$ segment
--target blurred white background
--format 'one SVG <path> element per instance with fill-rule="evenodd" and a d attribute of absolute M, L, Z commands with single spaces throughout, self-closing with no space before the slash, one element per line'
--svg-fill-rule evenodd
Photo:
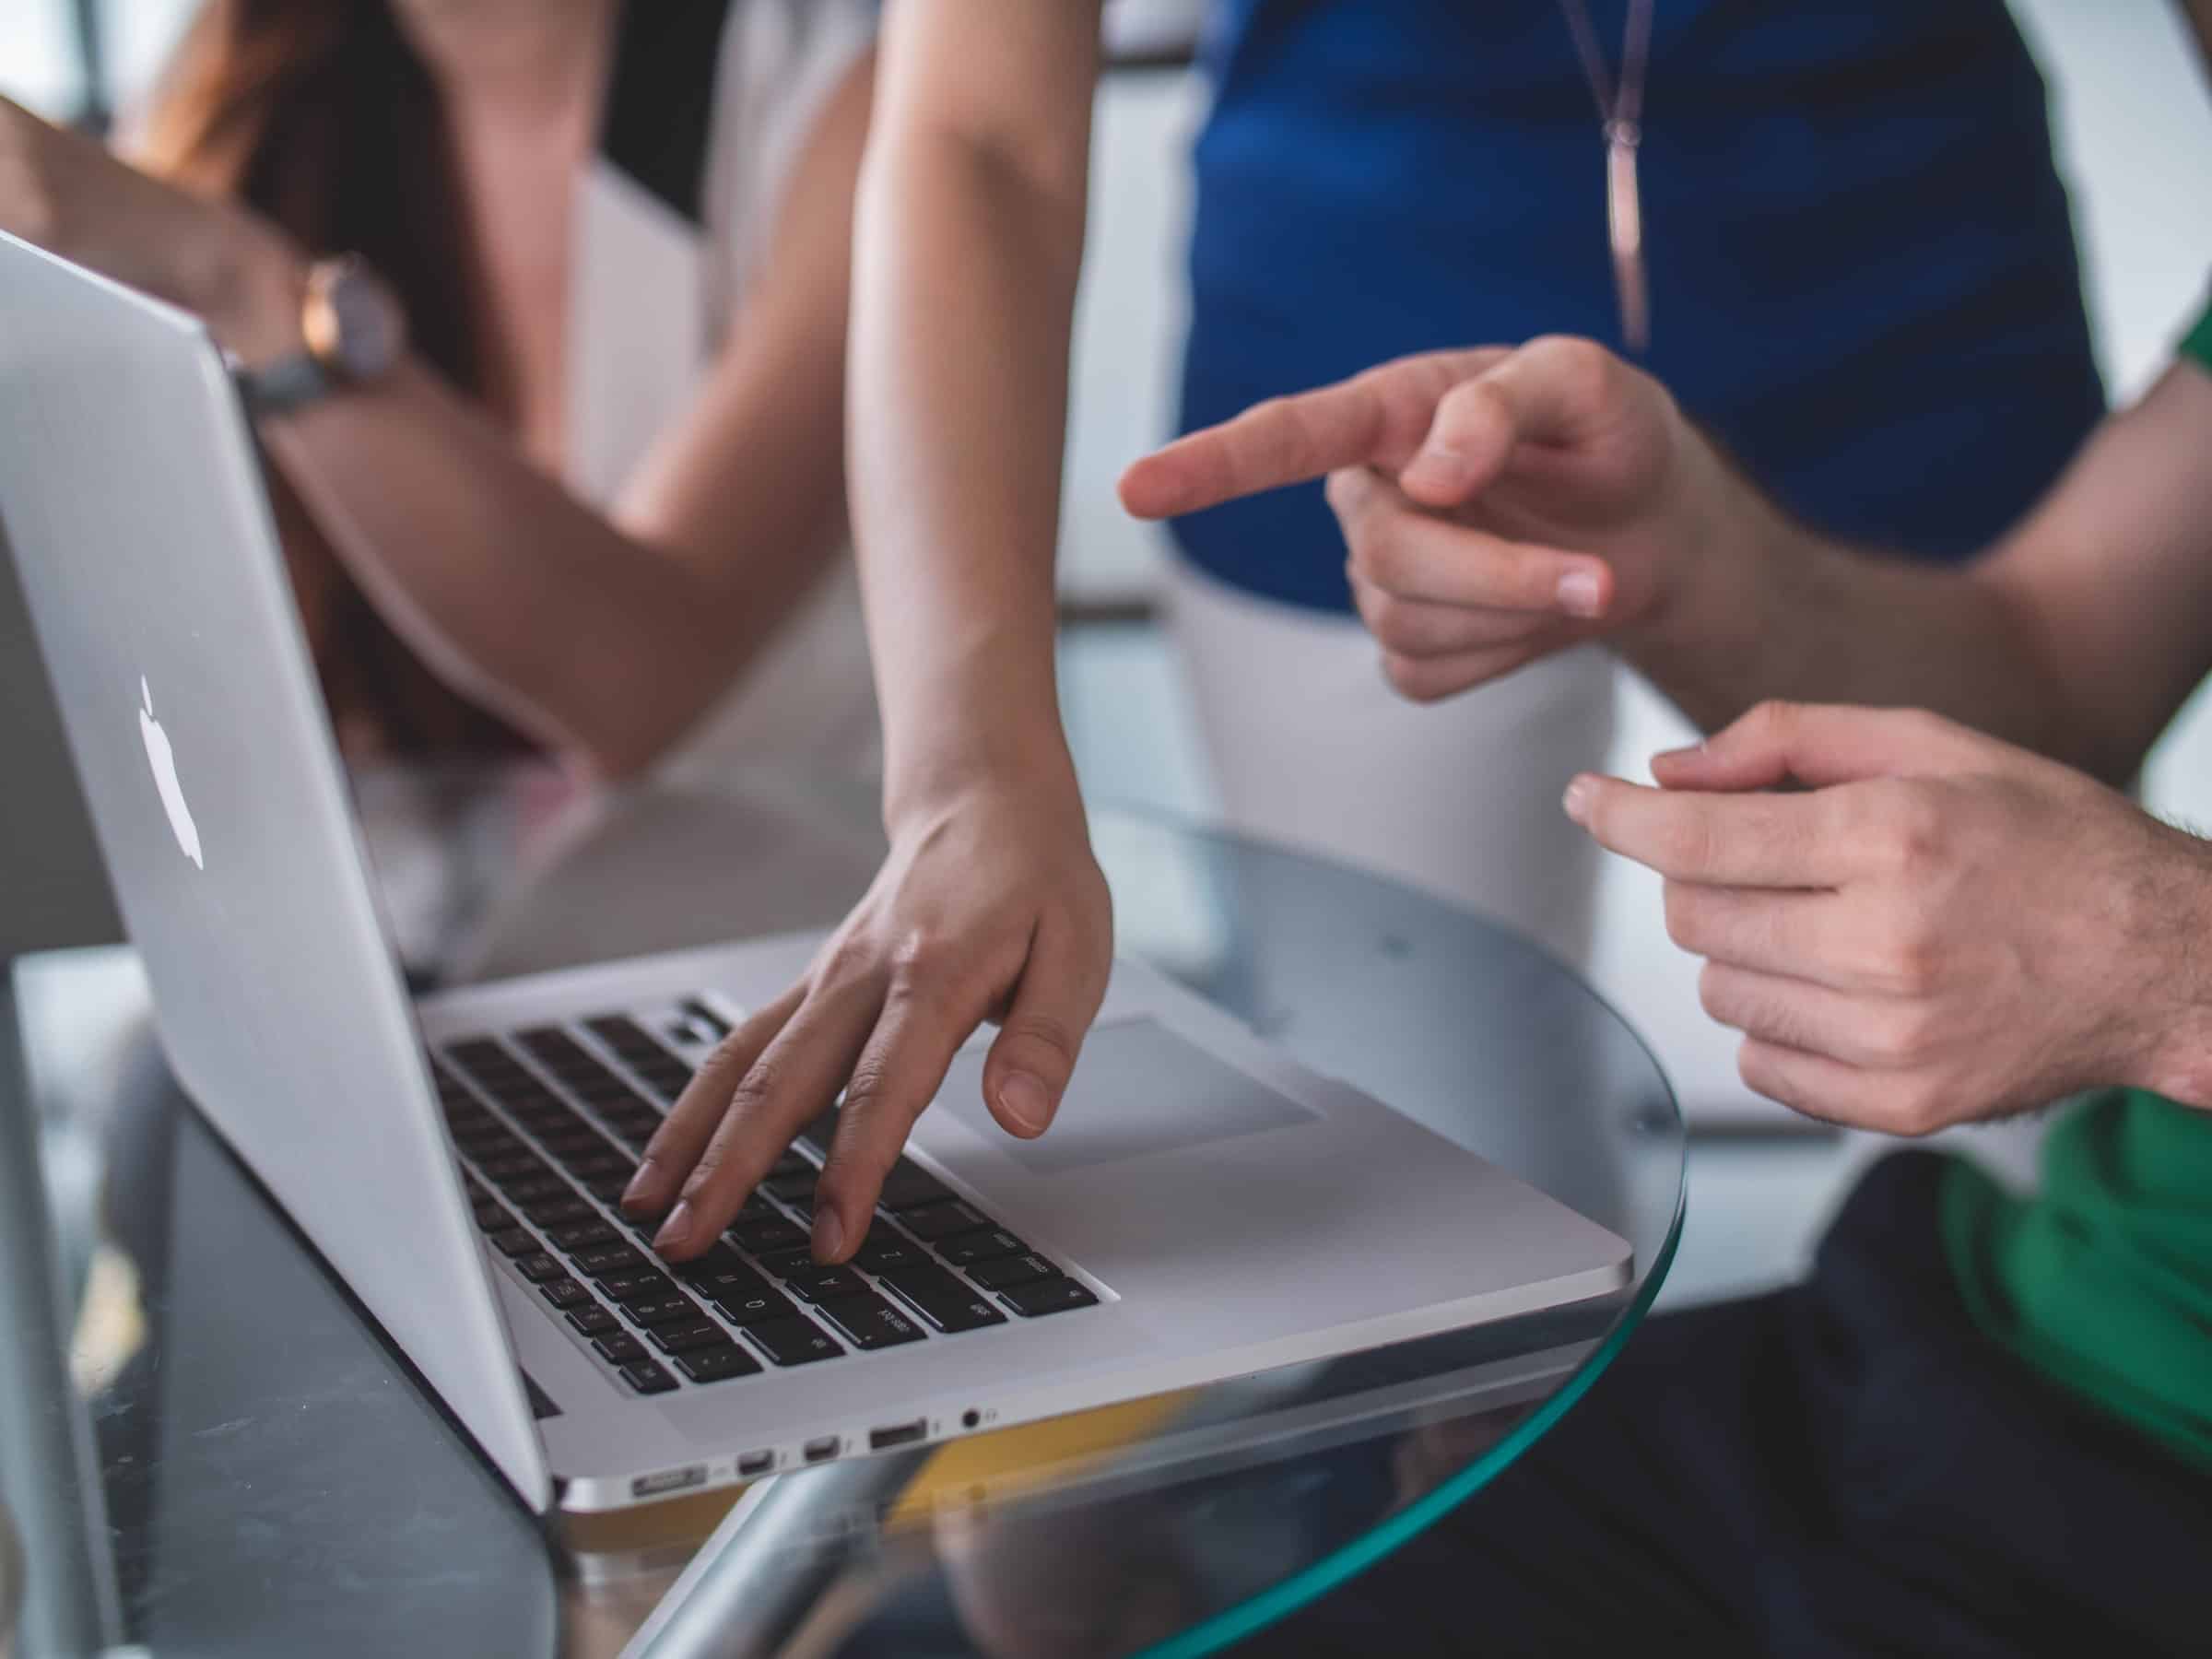
<path fill-rule="evenodd" d="M 1182 316 L 1182 236 L 1189 193 L 1182 151 L 1202 111 L 1202 90 L 1189 73 L 1170 68 L 1119 73 L 1102 88 L 1092 247 L 1083 297 L 1063 544 L 1064 586 L 1083 624 L 1071 632 L 1066 656 L 1068 721 L 1093 796 L 1205 814 L 1208 794 L 1193 732 L 1164 651 L 1142 614 L 1162 553 L 1156 535 L 1124 520 L 1112 499 L 1114 475 L 1167 428 Z M 2015 7 L 2046 70 L 2087 265 L 2100 352 L 2115 398 L 2136 391 L 2163 365 L 2177 330 L 2206 297 L 2212 250 L 2212 100 L 2176 6 L 2153 0 L 2016 0 Z M 1670 949 L 1660 925 L 1655 881 L 1622 865 L 1607 873 L 1594 978 L 1654 1044 L 1694 1120 L 1712 1135 L 1693 1162 L 1693 1227 L 1671 1292 L 1680 1297 L 1772 1279 L 1796 1263 L 1841 1179 L 1870 1148 L 1850 1141 L 1737 1157 L 1725 1135 L 1730 1127 L 1783 1129 L 1787 1115 L 1751 1098 L 1735 1080 L 1732 1041 L 1697 1008 L 1694 967 Z M 53 114 L 74 112 L 84 98 L 76 8 L 69 0 L 0 0 L 0 89 Z M 98 0 L 92 10 L 109 71 L 106 100 L 125 108 L 158 65 L 191 0 Z M 2201 698 L 2163 743 L 2144 781 L 2152 806 L 2187 819 L 2212 823 L 2212 704 Z M 1642 776 L 1644 757 L 1687 735 L 1675 713 L 1642 687 L 1628 683 L 1614 770 Z M 1121 19 L 1132 46 L 1154 46 L 1187 30 L 1192 0 L 1130 0 Z M 0 910 L 0 959 L 25 943 L 69 937 L 67 925 L 34 905 L 30 936 Z M 2017 1168 L 2019 1133 L 1983 1138 Z M 0 706 L 0 746 L 9 741 L 8 710 Z M 65 848 L 53 858 L 89 858 L 88 848 Z M 25 834 L 0 808 L 0 830 Z M 87 906 L 90 928 L 111 925 Z"/>

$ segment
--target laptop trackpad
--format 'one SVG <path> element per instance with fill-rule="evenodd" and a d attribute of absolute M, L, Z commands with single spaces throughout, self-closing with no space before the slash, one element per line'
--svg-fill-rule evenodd
<path fill-rule="evenodd" d="M 1035 1174 L 1049 1176 L 1133 1159 L 1145 1158 L 1316 1120 L 1318 1114 L 1227 1064 L 1148 1018 L 1097 1027 L 1085 1042 L 1077 1071 L 1050 1130 L 1035 1141 L 1006 1135 L 981 1101 L 980 1081 L 985 1051 L 977 1047 L 958 1056 L 934 1110 L 949 1113 L 988 1136 L 993 1146 Z"/>

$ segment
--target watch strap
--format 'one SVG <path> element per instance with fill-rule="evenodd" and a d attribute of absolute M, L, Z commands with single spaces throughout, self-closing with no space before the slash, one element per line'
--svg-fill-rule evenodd
<path fill-rule="evenodd" d="M 303 350 L 282 357 L 258 370 L 242 371 L 238 377 L 249 411 L 256 417 L 282 416 L 318 402 L 337 390 L 338 381 L 315 355 Z"/>

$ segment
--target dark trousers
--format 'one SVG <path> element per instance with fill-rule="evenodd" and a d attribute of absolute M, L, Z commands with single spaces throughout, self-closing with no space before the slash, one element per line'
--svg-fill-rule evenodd
<path fill-rule="evenodd" d="M 1362 1576 L 1238 1651 L 1240 1654 L 1448 1655 L 1650 1652 L 1707 1655 L 2212 1653 L 2212 1478 L 2038 1378 L 1971 1327 L 1952 1284 L 1936 1229 L 1943 1159 L 1916 1151 L 1887 1159 L 1865 1177 L 1822 1245 L 1812 1278 L 1780 1293 L 1652 1320 L 1551 1433 L 1457 1511 Z"/>

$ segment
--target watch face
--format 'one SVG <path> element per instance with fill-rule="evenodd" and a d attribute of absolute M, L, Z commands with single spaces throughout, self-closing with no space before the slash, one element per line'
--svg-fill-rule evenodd
<path fill-rule="evenodd" d="M 404 348 L 404 324 L 397 303 L 381 280 L 360 261 L 347 258 L 322 270 L 311 289 L 308 342 L 316 355 L 349 381 L 372 382 L 390 370 Z"/>

